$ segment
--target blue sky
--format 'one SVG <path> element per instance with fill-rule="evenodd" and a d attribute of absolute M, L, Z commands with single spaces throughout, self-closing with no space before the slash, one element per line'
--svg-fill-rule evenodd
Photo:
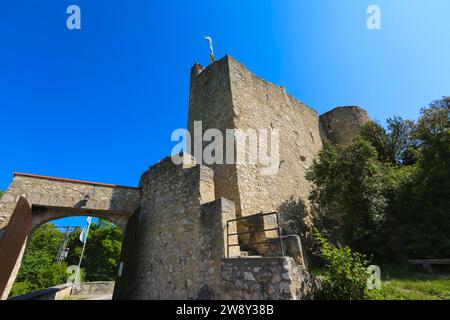
<path fill-rule="evenodd" d="M 213 36 L 217 58 L 229 53 L 263 78 L 286 87 L 289 92 L 321 113 L 340 105 L 359 105 L 367 109 L 372 117 L 383 122 L 388 116 L 397 115 L 407 118 L 417 118 L 419 108 L 444 95 L 450 94 L 450 1 L 446 0 L 320 0 L 308 1 L 294 0 L 272 1 L 257 0 L 197 1 L 147 1 L 30 0 L 3 2 L 0 11 L 0 133 L 2 140 L 0 155 L 0 189 L 6 190 L 15 171 L 135 186 L 144 170 L 170 153 L 174 143 L 169 140 L 172 130 L 186 126 L 187 118 L 190 67 L 196 62 L 209 64 L 208 47 L 203 36 Z M 73 3 L 79 5 L 82 13 L 82 30 L 69 31 L 66 27 L 66 8 Z M 367 6 L 377 4 L 382 12 L 382 30 L 371 31 L 366 28 Z"/>

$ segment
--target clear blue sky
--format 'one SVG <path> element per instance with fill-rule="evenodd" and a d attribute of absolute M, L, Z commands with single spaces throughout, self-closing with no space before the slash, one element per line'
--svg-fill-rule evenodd
<path fill-rule="evenodd" d="M 29 0 L 25 1 L 4 1 L 0 9 L 0 133 L 2 140 L 0 151 L 0 189 L 6 190 L 15 171 L 135 186 L 144 170 L 170 153 L 173 146 L 169 136 L 174 129 L 186 126 L 187 118 L 190 67 L 196 62 L 208 64 L 208 48 L 203 36 L 213 36 L 217 58 L 229 53 L 263 78 L 286 87 L 289 92 L 321 113 L 340 105 L 359 105 L 367 109 L 372 117 L 383 122 L 388 116 L 399 115 L 405 118 L 417 118 L 419 108 L 450 92 L 450 0 L 317 0 L 311 1 L 291 0 L 179 1 Z M 71 4 L 80 5 L 82 12 L 82 31 L 69 31 L 66 27 L 66 8 Z M 367 8 L 371 4 L 379 4 L 382 14 L 382 30 L 372 32 L 366 28 Z"/>

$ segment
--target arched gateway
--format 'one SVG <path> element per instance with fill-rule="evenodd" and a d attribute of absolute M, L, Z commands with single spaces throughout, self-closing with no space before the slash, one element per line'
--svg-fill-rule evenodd
<path fill-rule="evenodd" d="M 15 173 L 14 178 L 9 188 L 0 200 L 0 299 L 6 299 L 17 275 L 25 249 L 28 236 L 40 226 L 50 221 L 66 217 L 77 216 L 92 216 L 113 222 L 124 231 L 131 215 L 138 210 L 139 202 L 139 188 L 127 187 L 83 181 L 57 178 L 19 173 Z"/>

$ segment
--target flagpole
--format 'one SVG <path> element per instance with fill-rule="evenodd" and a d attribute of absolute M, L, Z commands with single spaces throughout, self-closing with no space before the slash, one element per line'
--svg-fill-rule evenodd
<path fill-rule="evenodd" d="M 80 274 L 80 269 L 84 253 L 87 241 L 89 231 L 91 223 L 89 220 L 89 222 L 86 231 L 85 241 L 84 242 L 79 262 L 76 274 L 75 281 L 75 285 L 77 285 L 81 282 L 79 280 Z"/>

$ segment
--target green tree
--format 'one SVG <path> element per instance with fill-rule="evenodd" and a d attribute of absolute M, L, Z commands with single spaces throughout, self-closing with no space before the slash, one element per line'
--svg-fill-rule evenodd
<path fill-rule="evenodd" d="M 443 99 L 432 102 L 429 107 L 421 109 L 421 115 L 416 129 L 413 133 L 418 142 L 418 162 L 413 176 L 402 187 L 392 206 L 392 211 L 398 227 L 398 233 L 402 235 L 402 242 L 408 256 L 422 258 L 447 258 L 450 254 L 450 152 L 450 98 L 444 97 Z"/>
<path fill-rule="evenodd" d="M 18 295 L 42 289 L 63 283 L 67 280 L 66 267 L 65 263 L 59 265 L 55 264 L 54 260 L 60 246 L 63 237 L 62 233 L 58 231 L 54 224 L 46 224 L 35 231 L 32 235 L 25 254 L 15 283 L 11 291 L 10 296 Z"/>
<path fill-rule="evenodd" d="M 325 145 L 314 162 L 307 174 L 307 179 L 315 184 L 309 198 L 324 211 L 324 216 L 332 216 L 336 217 L 339 229 L 342 234 L 343 241 L 359 251 L 370 253 L 377 253 L 381 249 L 380 244 L 383 240 L 382 227 L 386 217 L 385 215 L 388 202 L 389 184 L 387 180 L 387 167 L 378 161 L 378 154 L 375 148 L 366 140 L 359 138 L 349 146 L 339 146 Z"/>
<path fill-rule="evenodd" d="M 417 142 L 412 134 L 415 129 L 415 122 L 408 120 L 404 120 L 400 117 L 395 117 L 387 119 L 387 129 L 383 128 L 379 123 L 370 121 L 362 128 L 361 137 L 365 140 L 371 143 L 378 153 L 378 159 L 384 163 L 400 165 L 413 164 L 415 161 L 415 151 L 417 148 Z"/>
<path fill-rule="evenodd" d="M 115 279 L 117 268 L 119 262 L 123 235 L 119 227 L 106 221 L 98 220 L 98 222 L 92 224 L 88 236 L 82 266 L 86 275 L 86 281 L 110 281 Z M 79 241 L 79 237 L 81 230 L 77 230 L 72 236 L 69 245 L 69 250 L 68 263 L 72 265 L 77 265 L 81 254 L 83 244 Z"/>
<path fill-rule="evenodd" d="M 307 175 L 308 179 L 315 184 L 310 199 L 319 206 L 316 225 L 327 230 L 338 230 L 338 234 L 342 234 L 342 240 L 356 250 L 386 258 L 404 258 L 408 257 L 427 258 L 444 258 L 450 255 L 450 186 L 450 98 L 446 97 L 431 103 L 428 107 L 422 109 L 418 123 L 403 120 L 397 117 L 389 119 L 387 129 L 372 121 L 364 127 L 361 135 L 349 147 L 325 145 Z"/>
<path fill-rule="evenodd" d="M 36 230 L 32 235 L 26 250 L 18 276 L 9 296 L 14 296 L 27 293 L 60 284 L 65 283 L 68 277 L 67 270 L 67 265 L 78 265 L 79 260 L 82 248 L 82 244 L 79 240 L 80 231 L 79 227 L 71 236 L 68 245 L 69 251 L 69 255 L 66 261 L 58 265 L 54 263 L 55 258 L 63 240 L 63 234 L 56 228 L 54 224 L 45 224 Z M 120 256 L 122 233 L 118 227 L 108 222 L 99 220 L 98 222 L 91 225 L 81 269 L 81 281 L 107 281 L 115 279 L 116 269 Z"/>

